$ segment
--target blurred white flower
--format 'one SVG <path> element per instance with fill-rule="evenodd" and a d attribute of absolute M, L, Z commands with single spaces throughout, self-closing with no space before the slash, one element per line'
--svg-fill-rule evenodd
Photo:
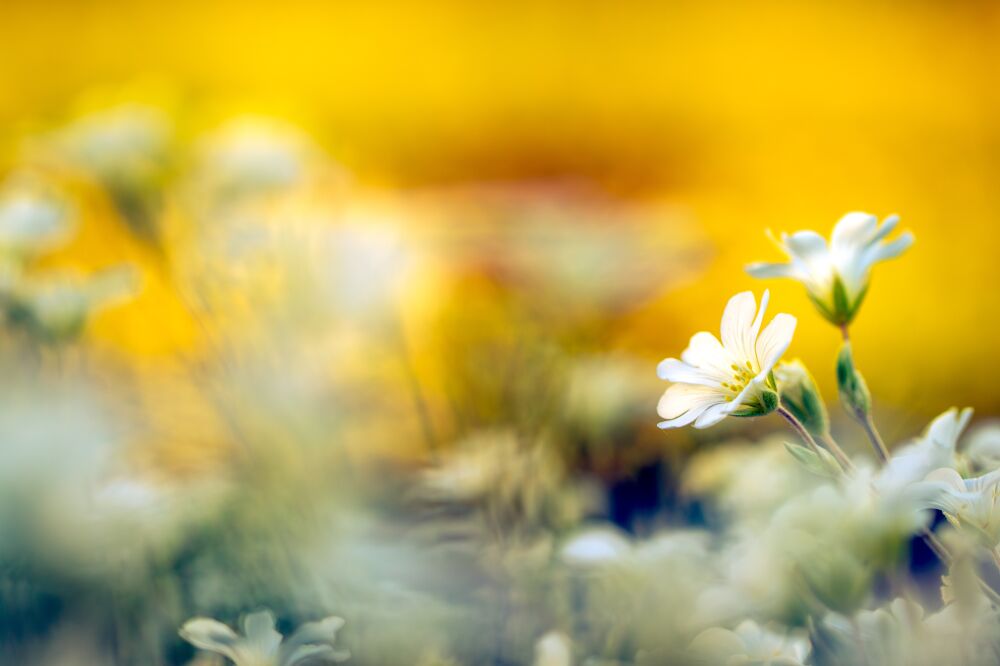
<path fill-rule="evenodd" d="M 334 616 L 303 625 L 285 641 L 280 633 L 276 631 L 273 615 L 267 611 L 259 611 L 243 617 L 241 623 L 243 636 L 238 635 L 228 626 L 210 618 L 195 618 L 186 622 L 180 630 L 181 637 L 201 649 L 217 653 L 228 658 L 237 666 L 293 666 L 308 660 L 343 661 L 349 658 L 349 652 L 334 647 L 337 631 L 344 625 L 344 620 Z"/>
<path fill-rule="evenodd" d="M 247 194 L 254 195 L 266 194 L 293 186 L 300 182 L 319 153 L 318 149 L 304 132 L 293 126 L 274 119 L 251 117 L 241 117 L 230 120 L 203 140 L 201 147 L 199 188 L 204 188 L 214 197 L 226 199 Z"/>
<path fill-rule="evenodd" d="M 964 449 L 965 458 L 978 470 L 991 470 L 1000 468 L 1000 421 L 993 420 L 979 425 L 969 433 L 968 442 Z"/>
<path fill-rule="evenodd" d="M 138 104 L 124 104 L 95 112 L 81 117 L 61 131 L 56 137 L 56 142 L 69 157 L 80 166 L 92 172 L 113 189 L 121 188 L 149 187 L 163 175 L 168 156 L 173 129 L 171 120 L 166 112 L 155 107 Z"/>
<path fill-rule="evenodd" d="M 89 318 L 99 311 L 128 299 L 136 294 L 140 286 L 139 273 L 132 266 L 116 266 L 85 278 L 74 275 L 54 275 L 30 280 L 20 279 L 7 295 L 5 306 L 8 323 L 21 327 L 40 340 L 58 342 L 72 339 L 81 333 Z"/>
<path fill-rule="evenodd" d="M 875 480 L 876 486 L 882 493 L 899 490 L 910 484 L 921 481 L 926 475 L 937 468 L 954 466 L 958 440 L 972 416 L 972 408 L 966 408 L 960 411 L 956 408 L 951 408 L 934 419 L 920 438 L 909 444 L 894 451 L 888 463 Z"/>
<path fill-rule="evenodd" d="M 0 251 L 22 256 L 35 254 L 53 248 L 66 240 L 69 230 L 69 210 L 67 204 L 49 193 L 45 192 L 21 179 L 14 178 L 9 180 L 0 196 Z"/>
<path fill-rule="evenodd" d="M 599 527 L 588 529 L 569 539 L 561 549 L 560 554 L 564 562 L 573 566 L 584 567 L 598 566 L 619 561 L 631 552 L 631 544 L 623 532 L 613 527 Z"/>
<path fill-rule="evenodd" d="M 533 666 L 572 666 L 572 645 L 568 636 L 561 632 L 551 631 L 541 637 L 535 644 Z"/>
<path fill-rule="evenodd" d="M 785 447 L 786 437 L 782 435 L 759 441 L 736 441 L 701 450 L 688 462 L 682 482 L 682 489 L 685 495 L 695 497 L 722 511 L 725 517 L 747 524 L 766 524 L 778 508 L 790 498 L 815 487 L 816 477 L 804 471 L 788 453 Z"/>
<path fill-rule="evenodd" d="M 738 293 L 730 299 L 723 314 L 721 324 L 721 343 L 712 333 L 700 332 L 694 335 L 680 359 L 667 358 L 658 365 L 658 374 L 661 379 L 673 382 L 659 401 L 658 414 L 666 420 L 659 424 L 660 428 L 680 427 L 693 423 L 695 428 L 705 428 L 717 423 L 727 415 L 750 416 L 766 414 L 777 407 L 777 388 L 771 371 L 790 343 L 796 326 L 796 318 L 787 314 L 779 314 L 761 331 L 762 320 L 768 303 L 769 292 L 765 291 L 758 311 L 752 291 Z"/>
<path fill-rule="evenodd" d="M 888 216 L 880 226 L 876 216 L 860 212 L 852 212 L 843 216 L 834 227 L 829 245 L 821 235 L 813 231 L 800 231 L 789 235 L 783 233 L 780 241 L 774 241 L 789 257 L 790 263 L 755 263 L 746 267 L 749 273 L 757 278 L 790 277 L 804 284 L 815 305 L 828 320 L 838 325 L 848 324 L 855 316 L 868 288 L 870 270 L 875 263 L 898 256 L 913 243 L 913 236 L 908 231 L 892 242 L 882 242 L 898 224 L 898 216 Z"/>
<path fill-rule="evenodd" d="M 997 506 L 1000 495 L 1000 469 L 979 477 L 964 480 L 954 469 L 940 468 L 927 475 L 926 481 L 940 491 L 929 501 L 930 505 L 941 510 L 949 521 L 959 529 L 970 532 L 989 548 L 995 548 L 1000 542 L 1000 511 Z"/>
<path fill-rule="evenodd" d="M 709 628 L 702 632 L 691 642 L 690 649 L 693 657 L 708 665 L 751 666 L 803 666 L 810 652 L 810 643 L 803 633 L 782 634 L 763 628 L 751 620 L 746 620 L 732 630 L 717 627 Z"/>
<path fill-rule="evenodd" d="M 816 641 L 817 645 L 833 652 L 821 663 L 852 664 L 865 664 L 893 666 L 902 666 L 911 664 L 946 663 L 925 661 L 922 657 L 924 609 L 917 603 L 898 597 L 885 607 L 870 611 L 860 611 L 851 618 L 833 613 L 827 615 L 818 628 L 820 636 Z"/>

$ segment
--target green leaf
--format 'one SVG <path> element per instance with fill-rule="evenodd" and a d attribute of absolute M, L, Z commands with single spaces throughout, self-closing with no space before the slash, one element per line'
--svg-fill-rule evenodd
<path fill-rule="evenodd" d="M 811 473 L 828 478 L 835 478 L 840 475 L 841 468 L 831 454 L 822 448 L 818 449 L 819 453 L 803 445 L 786 442 L 784 447 L 802 467 Z"/>

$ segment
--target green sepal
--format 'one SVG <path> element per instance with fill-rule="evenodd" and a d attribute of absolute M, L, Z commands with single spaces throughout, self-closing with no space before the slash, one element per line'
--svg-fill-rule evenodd
<path fill-rule="evenodd" d="M 778 393 L 774 390 L 770 388 L 763 388 L 757 396 L 754 403 L 745 405 L 732 413 L 732 416 L 741 417 L 754 417 L 769 414 L 778 408 L 780 399 Z"/>

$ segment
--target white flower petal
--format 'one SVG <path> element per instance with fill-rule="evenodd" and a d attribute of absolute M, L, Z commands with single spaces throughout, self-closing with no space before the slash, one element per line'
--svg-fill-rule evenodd
<path fill-rule="evenodd" d="M 720 341 L 713 334 L 706 332 L 698 332 L 690 339 L 689 345 L 681 355 L 681 360 L 690 365 L 717 374 L 722 382 L 729 376 L 732 360 Z"/>
<path fill-rule="evenodd" d="M 928 427 L 925 437 L 937 448 L 953 454 L 956 450 L 958 439 L 972 417 L 973 412 L 972 408 L 966 408 L 961 411 L 953 407 L 935 418 Z"/>
<path fill-rule="evenodd" d="M 672 384 L 664 393 L 660 399 L 657 409 L 658 415 L 665 419 L 675 419 L 691 411 L 700 411 L 717 402 L 724 402 L 725 397 L 720 390 L 715 390 L 707 387 L 685 384 Z"/>
<path fill-rule="evenodd" d="M 720 421 L 732 411 L 732 402 L 722 402 L 711 406 L 704 410 L 694 422 L 694 427 L 698 429 L 703 429 L 714 425 Z"/>
<path fill-rule="evenodd" d="M 761 329 L 762 322 L 769 300 L 769 290 L 765 289 L 763 293 L 760 305 L 750 331 L 746 338 L 746 347 L 747 351 L 753 351 L 755 347 L 755 342 Z"/>
<path fill-rule="evenodd" d="M 746 270 L 752 277 L 761 278 L 770 278 L 787 277 L 800 280 L 805 277 L 802 272 L 798 270 L 794 264 L 786 263 L 774 263 L 758 262 L 746 265 Z"/>
<path fill-rule="evenodd" d="M 180 636 L 185 640 L 200 649 L 215 652 L 235 661 L 237 655 L 234 649 L 241 641 L 240 637 L 228 626 L 210 618 L 198 617 L 184 623 L 179 632 Z"/>
<path fill-rule="evenodd" d="M 878 229 L 878 218 L 873 215 L 861 212 L 852 212 L 844 215 L 835 225 L 831 236 L 830 248 L 834 257 L 843 256 L 859 251 L 875 240 Z"/>
<path fill-rule="evenodd" d="M 272 657 L 277 655 L 279 647 L 282 641 L 282 635 L 275 630 L 275 623 L 274 616 L 267 610 L 252 613 L 244 617 L 242 621 L 242 627 L 246 639 L 245 643 L 248 651 L 255 655 Z"/>
<path fill-rule="evenodd" d="M 721 378 L 718 374 L 707 372 L 699 368 L 694 367 L 678 359 L 668 358 L 661 362 L 657 368 L 657 374 L 661 379 L 677 383 L 692 384 L 710 387 L 718 387 L 725 378 Z"/>
<path fill-rule="evenodd" d="M 760 374 L 765 374 L 772 369 L 790 344 L 796 327 L 797 321 L 794 316 L 779 312 L 761 333 L 756 342 L 756 356 L 759 363 Z"/>
<path fill-rule="evenodd" d="M 877 242 L 888 236 L 895 228 L 897 226 L 900 219 L 898 215 L 893 214 L 886 217 L 883 221 L 881 225 L 871 239 L 871 243 Z"/>
<path fill-rule="evenodd" d="M 745 291 L 737 294 L 730 299 L 725 308 L 721 322 L 721 339 L 724 347 L 732 354 L 741 359 L 752 359 L 752 345 L 747 345 L 753 341 L 748 339 L 757 310 L 756 301 L 751 291 Z"/>
<path fill-rule="evenodd" d="M 863 264 L 866 271 L 876 263 L 897 257 L 912 245 L 914 241 L 913 233 L 905 232 L 895 240 L 889 243 L 874 245 L 869 248 L 864 255 Z"/>

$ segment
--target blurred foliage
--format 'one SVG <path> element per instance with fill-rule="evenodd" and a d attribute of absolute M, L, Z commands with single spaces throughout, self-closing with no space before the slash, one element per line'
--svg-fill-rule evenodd
<path fill-rule="evenodd" d="M 191 617 L 214 618 L 210 639 L 269 608 L 277 627 L 255 633 L 265 642 L 337 617 L 336 655 L 356 664 L 536 664 L 540 666 L 745 662 L 775 657 L 825 665 L 883 653 L 887 663 L 949 663 L 946 649 L 962 641 L 970 663 L 991 663 L 993 620 L 960 557 L 945 585 L 947 607 L 895 579 L 924 520 L 903 497 L 877 498 L 864 481 L 843 486 L 796 466 L 768 421 L 723 425 L 701 434 L 657 432 L 655 361 L 716 321 L 724 297 L 749 284 L 742 265 L 774 254 L 762 232 L 826 227 L 849 208 L 898 213 L 919 240 L 908 257 L 881 271 L 852 332 L 884 433 L 897 443 L 951 402 L 996 414 L 1000 356 L 990 352 L 998 296 L 985 285 L 994 277 L 997 98 L 992 83 L 999 13 L 991 3 L 597 3 L 285 3 L 12 2 L 0 6 L 0 313 L 0 660 L 7 664 L 218 664 L 177 634 Z M 793 353 L 811 368 L 822 395 L 834 396 L 836 338 L 794 285 L 777 284 L 772 297 L 801 315 Z M 995 441 L 982 430 L 961 455 L 981 473 L 996 467 Z M 831 412 L 832 431 L 854 455 L 866 446 L 853 423 Z M 259 659 L 291 659 L 276 646 Z"/>

